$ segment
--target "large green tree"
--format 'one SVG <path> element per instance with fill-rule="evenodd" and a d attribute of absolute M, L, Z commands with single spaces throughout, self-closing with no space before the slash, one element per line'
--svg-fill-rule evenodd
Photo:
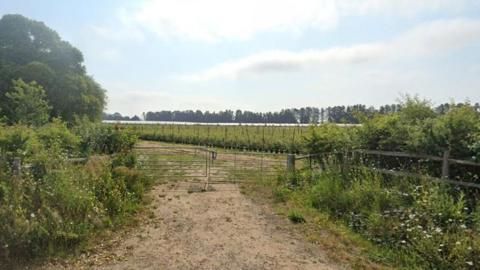
<path fill-rule="evenodd" d="M 26 82 L 35 81 L 45 89 L 47 102 L 52 106 L 51 117 L 59 117 L 67 121 L 72 121 L 76 115 L 88 117 L 92 120 L 100 119 L 106 102 L 105 91 L 86 72 L 82 53 L 66 41 L 63 41 L 55 31 L 47 27 L 44 23 L 32 20 L 20 15 L 4 15 L 0 20 L 0 109 L 7 106 L 5 96 L 6 92 L 12 88 L 13 80 L 21 79 Z M 12 116 L 2 115 L 10 118 Z"/>

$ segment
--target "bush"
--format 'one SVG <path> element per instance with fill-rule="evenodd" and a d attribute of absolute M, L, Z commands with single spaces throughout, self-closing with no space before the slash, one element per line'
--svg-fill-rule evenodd
<path fill-rule="evenodd" d="M 289 196 L 291 192 L 291 190 L 283 185 L 281 185 L 276 187 L 273 193 L 274 200 L 277 202 L 283 202 L 287 201 Z"/>
<path fill-rule="evenodd" d="M 68 129 L 66 124 L 62 122 L 58 119 L 54 119 L 53 121 L 43 126 L 37 130 L 37 136 L 40 142 L 45 149 L 49 149 L 49 151 L 54 151 L 60 153 L 62 152 L 67 155 L 72 156 L 78 154 L 78 149 L 80 138 L 74 134 Z"/>
<path fill-rule="evenodd" d="M 312 187 L 310 192 L 311 202 L 313 207 L 327 212 L 333 216 L 341 216 L 348 212 L 353 202 L 349 201 L 349 199 L 343 192 L 344 188 L 344 184 L 338 176 L 338 172 L 331 172 L 320 175 L 317 180 L 316 178 L 316 183 Z"/>
<path fill-rule="evenodd" d="M 136 201 L 140 200 L 142 198 L 146 188 L 147 188 L 152 184 L 151 179 L 140 173 L 138 171 L 128 167 L 122 166 L 116 167 L 113 171 L 113 177 L 117 182 L 120 181 L 125 183 L 126 192 L 130 198 Z"/>
<path fill-rule="evenodd" d="M 3 127 L 0 130 L 0 150 L 10 162 L 14 157 L 27 158 L 40 151 L 43 147 L 38 140 L 37 136 L 33 130 L 27 127 L 22 125 L 17 125 L 19 126 Z"/>
<path fill-rule="evenodd" d="M 301 223 L 305 223 L 306 221 L 302 214 L 296 211 L 293 211 L 293 210 L 289 212 L 288 217 L 290 221 L 296 224 Z"/>
<path fill-rule="evenodd" d="M 21 180 L 13 181 L 9 178 L 0 180 L 2 186 L 8 191 L 4 196 L 4 200 L 9 203 L 0 205 L 0 244 L 0 257 L 4 259 L 20 257 L 30 257 L 42 254 L 49 255 L 73 247 L 86 238 L 94 228 L 101 225 L 96 223 L 94 219 L 102 217 L 101 206 L 96 200 L 92 192 L 81 183 L 85 177 L 81 172 L 74 169 L 67 164 L 63 164 L 61 160 L 57 160 L 55 169 L 47 170 L 41 178 L 37 178 L 32 175 L 24 174 Z M 55 159 L 55 156 L 47 156 L 51 159 Z"/>
<path fill-rule="evenodd" d="M 473 159 L 477 161 L 480 161 L 480 131 L 478 132 L 472 136 L 474 141 L 469 147 L 469 148 L 472 152 L 474 154 Z M 479 124 L 477 128 L 480 130 L 480 126 Z"/>
<path fill-rule="evenodd" d="M 327 124 L 319 126 L 311 126 L 307 135 L 304 139 L 305 147 L 307 152 L 312 153 L 321 153 L 338 152 L 355 148 L 355 134 L 356 129 L 350 128 L 340 127 L 336 125 L 332 124 Z"/>
<path fill-rule="evenodd" d="M 404 151 L 408 150 L 408 142 L 415 140 L 410 136 L 415 133 L 410 132 L 411 127 L 403 123 L 399 114 L 389 114 L 387 115 L 380 115 L 376 116 L 370 120 L 365 122 L 359 130 L 359 142 L 362 148 L 367 149 L 374 149 L 396 151 Z"/>
<path fill-rule="evenodd" d="M 80 243 L 84 241 L 101 229 L 123 222 L 125 217 L 137 209 L 145 191 L 151 184 L 151 180 L 135 170 L 136 160 L 134 153 L 128 151 L 134 141 L 129 135 L 121 135 L 119 131 L 109 129 L 100 129 L 99 136 L 88 136 L 89 139 L 99 139 L 100 141 L 90 141 L 88 151 L 121 152 L 111 156 L 90 156 L 86 164 L 74 165 L 67 160 L 69 156 L 82 154 L 81 150 L 84 137 L 80 137 L 71 132 L 64 123 L 54 119 L 54 121 L 35 130 L 24 126 L 11 126 L 0 129 L 0 148 L 3 156 L 7 156 L 7 163 L 14 157 L 21 157 L 24 164 L 30 164 L 29 169 L 24 169 L 21 177 L 13 177 L 9 164 L 0 166 L 0 264 L 14 258 L 30 258 L 42 255 L 51 255 L 78 247 Z M 105 137 L 116 138 L 112 144 L 108 144 L 105 148 L 96 146 L 105 144 Z M 107 134 L 104 138 L 102 134 Z"/>
<path fill-rule="evenodd" d="M 23 124 L 27 125 L 40 126 L 48 122 L 51 109 L 46 100 L 46 94 L 44 88 L 35 82 L 26 83 L 21 79 L 16 80 L 12 80 L 12 89 L 9 89 L 6 93 L 2 91 L 2 99 L 5 99 L 4 106 L 0 112 L 7 120 L 11 124 Z"/>
<path fill-rule="evenodd" d="M 451 187 L 432 183 L 427 180 L 394 178 L 389 178 L 387 182 L 384 176 L 362 169 L 344 171 L 330 165 L 330 168 L 318 175 L 314 175 L 315 179 L 310 186 L 305 186 L 293 192 L 307 192 L 312 207 L 327 213 L 332 217 L 343 220 L 348 226 L 368 239 L 385 247 L 397 250 L 398 260 L 402 263 L 416 262 L 421 268 L 448 269 L 468 269 L 480 265 L 480 260 L 478 256 L 480 249 L 478 245 L 480 238 L 479 232 L 480 208 L 470 209 L 467 205 L 464 195 L 451 192 Z M 300 180 L 304 183 L 309 183 L 308 179 Z M 297 175 L 301 178 L 302 174 Z"/>
<path fill-rule="evenodd" d="M 125 166 L 129 168 L 136 168 L 137 162 L 137 156 L 132 152 L 120 152 L 122 153 L 118 153 L 112 157 L 112 166 L 115 167 L 121 166 Z"/>
<path fill-rule="evenodd" d="M 480 131 L 480 117 L 477 111 L 469 105 L 464 105 L 460 107 L 454 107 L 445 114 L 440 116 L 433 121 L 426 123 L 426 141 L 422 144 L 427 148 L 422 151 L 436 154 L 446 149 L 450 150 L 450 154 L 458 158 L 464 158 L 469 159 L 477 154 L 474 148 L 469 147 L 479 142 L 477 137 Z"/>
<path fill-rule="evenodd" d="M 75 133 L 79 135 L 81 139 L 80 146 L 81 150 L 86 153 L 110 154 L 128 151 L 132 149 L 138 138 L 132 131 L 126 130 L 121 130 L 116 126 L 91 123 L 84 120 L 77 120 L 77 124 L 74 129 Z"/>

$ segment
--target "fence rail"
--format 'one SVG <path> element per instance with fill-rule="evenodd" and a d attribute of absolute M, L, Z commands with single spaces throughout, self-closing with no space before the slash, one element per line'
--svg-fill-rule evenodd
<path fill-rule="evenodd" d="M 369 150 L 355 150 L 351 152 L 353 152 L 378 155 L 384 156 L 403 157 L 424 159 L 438 161 L 444 161 L 445 159 L 445 155 L 442 157 L 437 156 L 420 154 L 404 152 L 389 151 Z M 446 158 L 449 164 L 457 164 L 473 166 L 479 166 L 480 168 L 480 163 L 466 160 L 454 159 L 453 159 L 449 157 L 449 153 L 450 152 L 446 151 L 444 153 L 448 153 L 447 158 Z"/>
<path fill-rule="evenodd" d="M 344 155 L 343 163 L 349 163 L 347 155 L 356 154 L 363 154 L 381 156 L 385 156 L 401 158 L 412 158 L 442 162 L 441 173 L 442 174 L 441 178 L 428 175 L 396 170 L 372 167 L 367 165 L 366 167 L 371 170 L 384 174 L 399 176 L 414 177 L 422 177 L 433 181 L 480 189 L 480 184 L 475 183 L 462 180 L 454 180 L 449 178 L 450 166 L 452 164 L 457 164 L 475 167 L 480 167 L 480 163 L 466 160 L 454 159 L 450 158 L 450 154 L 449 151 L 445 151 L 442 157 L 437 156 L 413 153 L 391 151 L 369 150 L 351 150 L 353 151 L 339 152 L 335 152 L 317 153 L 305 155 L 299 155 L 295 156 L 295 160 L 303 160 L 307 159 L 309 161 L 308 165 L 312 170 L 312 162 L 321 158 L 327 155 Z M 295 166 L 295 162 L 293 162 L 293 166 Z"/>
<path fill-rule="evenodd" d="M 25 168 L 27 170 L 32 168 L 32 164 L 24 163 L 23 163 L 21 158 L 19 157 L 14 157 L 12 163 L 11 162 L 12 175 L 15 176 L 22 176 L 22 172 Z M 87 157 L 77 157 L 75 158 L 68 158 L 67 161 L 72 163 L 75 164 L 81 163 L 85 163 L 88 159 Z M 4 162 L 4 160 L 0 158 L 0 162 Z"/>

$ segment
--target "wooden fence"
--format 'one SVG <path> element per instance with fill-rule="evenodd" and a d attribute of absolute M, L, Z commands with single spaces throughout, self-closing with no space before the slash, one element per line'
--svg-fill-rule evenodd
<path fill-rule="evenodd" d="M 343 155 L 345 156 L 359 154 L 370 155 L 374 155 L 378 157 L 412 158 L 440 162 L 442 163 L 441 172 L 441 178 L 428 175 L 396 170 L 391 170 L 367 166 L 365 166 L 371 170 L 390 175 L 408 177 L 422 177 L 434 181 L 456 185 L 480 189 L 480 183 L 474 183 L 470 181 L 450 179 L 450 168 L 451 164 L 457 164 L 476 167 L 480 167 L 480 163 L 471 161 L 450 158 L 450 151 L 445 151 L 441 157 L 437 156 L 414 153 L 374 150 L 354 150 L 346 152 L 324 153 L 320 153 L 305 155 L 301 155 L 295 156 L 295 160 L 307 160 L 309 168 L 312 169 L 312 163 L 328 155 Z M 348 162 L 348 158 L 343 158 L 344 162 Z M 293 162 L 293 167 L 295 166 L 295 162 Z"/>
<path fill-rule="evenodd" d="M 22 164 L 22 160 L 20 157 L 16 157 L 13 159 L 12 166 L 12 175 L 16 177 L 20 177 L 22 174 L 23 169 L 29 169 L 33 166 L 30 164 Z M 70 158 L 66 161 L 73 163 L 83 163 L 87 161 L 88 159 L 89 158 L 82 157 L 78 157 L 76 158 Z"/>

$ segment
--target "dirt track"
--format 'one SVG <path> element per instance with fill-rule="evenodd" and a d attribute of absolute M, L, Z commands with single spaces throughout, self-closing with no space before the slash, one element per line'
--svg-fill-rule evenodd
<path fill-rule="evenodd" d="M 181 183 L 174 186 L 170 184 L 159 185 L 152 192 L 154 199 L 152 213 L 139 231 L 125 236 L 113 246 L 101 253 L 63 266 L 52 266 L 47 269 L 69 268 L 100 269 L 339 269 L 339 267 L 326 263 L 325 256 L 318 247 L 310 244 L 292 229 L 293 224 L 284 218 L 276 216 L 265 206 L 259 206 L 244 197 L 233 184 L 216 185 L 216 191 L 188 193 L 192 190 L 191 184 Z"/>
<path fill-rule="evenodd" d="M 129 237 L 116 251 L 118 255 L 125 256 L 127 260 L 100 267 L 102 269 L 334 269 L 323 263 L 323 254 L 316 252 L 313 246 L 309 247 L 287 231 L 282 229 L 279 218 L 268 214 L 262 209 L 243 197 L 233 185 L 216 186 L 217 191 L 188 193 L 189 185 L 185 183 L 174 187 L 160 186 L 153 191 L 156 196 L 155 204 L 159 206 L 154 212 L 155 216 L 152 223 L 145 227 L 140 237 L 136 236 Z"/>

